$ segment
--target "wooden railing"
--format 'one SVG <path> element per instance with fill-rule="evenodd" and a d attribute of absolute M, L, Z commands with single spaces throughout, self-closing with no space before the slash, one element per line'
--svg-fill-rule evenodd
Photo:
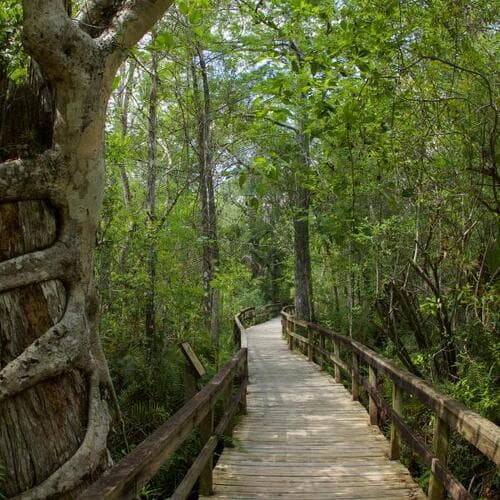
<path fill-rule="evenodd" d="M 490 421 L 470 410 L 461 403 L 443 394 L 418 377 L 397 366 L 391 361 L 358 342 L 319 325 L 295 319 L 293 315 L 293 305 L 283 308 L 282 315 L 283 336 L 288 340 L 289 349 L 299 348 L 310 360 L 322 365 L 331 362 L 334 368 L 334 377 L 337 382 L 342 382 L 341 371 L 346 372 L 351 381 L 352 400 L 359 400 L 360 388 L 364 388 L 368 396 L 369 419 L 371 424 L 376 425 L 380 423 L 382 417 L 391 421 L 391 430 L 388 454 L 390 459 L 399 459 L 401 439 L 430 467 L 431 472 L 428 497 L 433 500 L 445 498 L 445 490 L 452 499 L 468 499 L 473 498 L 465 487 L 454 477 L 447 467 L 447 456 L 450 431 L 456 431 L 484 455 L 499 467 L 500 463 L 500 428 Z M 403 419 L 403 392 L 412 395 L 433 412 L 435 417 L 432 451 L 427 445 Z M 381 375 L 388 378 L 392 383 L 392 405 L 387 402 L 378 390 Z M 341 348 L 350 352 L 351 361 L 341 359 Z M 368 366 L 368 378 L 364 377 L 361 372 L 362 362 Z"/>
<path fill-rule="evenodd" d="M 274 303 L 261 306 L 249 307 L 242 310 L 234 317 L 234 343 L 237 349 L 242 347 L 242 334 L 246 328 L 261 323 L 279 315 L 284 304 L 278 303 Z"/>
<path fill-rule="evenodd" d="M 242 348 L 234 356 L 213 378 L 203 389 L 198 392 L 169 420 L 149 436 L 117 464 L 109 469 L 79 497 L 79 500 L 90 500 L 131 499 L 136 497 L 144 486 L 153 478 L 160 468 L 175 452 L 195 428 L 199 428 L 204 445 L 193 464 L 171 498 L 177 500 L 185 499 L 190 493 L 197 480 L 200 479 L 200 493 L 207 495 L 213 493 L 212 479 L 213 453 L 221 436 L 232 436 L 232 420 L 239 408 L 241 412 L 246 412 L 246 391 L 248 380 L 248 363 L 247 348 Z M 223 415 L 215 427 L 214 423 L 214 408 L 220 399 L 223 403 Z M 190 391 L 194 386 L 192 377 L 196 378 L 196 370 L 188 376 Z M 193 353 L 187 348 L 184 353 L 193 361 Z"/>

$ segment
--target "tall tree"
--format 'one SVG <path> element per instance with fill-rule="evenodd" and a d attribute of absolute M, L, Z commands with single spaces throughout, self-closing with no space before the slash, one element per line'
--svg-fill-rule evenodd
<path fill-rule="evenodd" d="M 302 121 L 300 121 L 296 133 L 296 138 L 300 155 L 299 170 L 303 175 L 296 174 L 295 179 L 295 188 L 292 196 L 293 204 L 294 252 L 295 296 L 295 313 L 298 318 L 308 321 L 314 321 L 313 288 L 311 261 L 309 221 L 311 192 L 307 185 L 307 180 L 310 169 L 310 157 L 309 138 L 304 129 Z"/>
<path fill-rule="evenodd" d="M 24 498 L 46 498 L 62 492 L 74 497 L 75 488 L 81 488 L 107 463 L 106 442 L 110 424 L 107 395 L 113 392 L 97 329 L 97 303 L 93 282 L 93 252 L 103 193 L 103 134 L 106 109 L 115 73 L 129 50 L 168 8 L 172 0 L 142 1 L 137 2 L 98 0 L 86 2 L 74 20 L 62 2 L 58 0 L 24 0 L 23 5 L 24 46 L 41 68 L 54 95 L 55 118 L 51 146 L 39 155 L 7 160 L 0 164 L 0 196 L 3 213 L 2 241 L 6 242 L 0 265 L 1 321 L 5 330 L 0 371 L 0 454 L 7 467 L 6 491 L 11 496 L 23 493 Z"/>
<path fill-rule="evenodd" d="M 217 216 L 215 198 L 212 126 L 212 112 L 211 96 L 207 66 L 202 45 L 198 41 L 195 45 L 195 53 L 193 58 L 192 71 L 194 109 L 197 126 L 197 137 L 196 146 L 199 169 L 199 185 L 201 204 L 202 234 L 203 242 L 203 277 L 205 316 L 205 321 L 215 347 L 218 349 L 220 329 L 220 299 L 218 290 L 212 285 L 219 263 L 219 246 L 217 238 Z"/>
<path fill-rule="evenodd" d="M 158 101 L 158 54 L 156 50 L 152 50 L 152 54 L 150 74 L 151 74 L 151 85 L 149 97 L 148 122 L 148 168 L 146 205 L 147 219 L 146 223 L 149 230 L 149 238 L 148 275 L 149 281 L 147 291 L 147 296 L 145 320 L 145 330 L 146 338 L 150 355 L 156 351 L 157 338 L 156 325 L 156 283 L 157 249 L 156 239 L 154 233 L 154 229 L 156 214 L 157 167 L 157 125 L 158 119 L 157 115 Z M 155 38 L 153 35 L 153 42 Z"/>

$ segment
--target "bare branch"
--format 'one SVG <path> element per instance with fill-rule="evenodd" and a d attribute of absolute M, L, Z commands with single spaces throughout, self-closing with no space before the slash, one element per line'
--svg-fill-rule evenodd
<path fill-rule="evenodd" d="M 280 127 L 288 129 L 292 131 L 297 134 L 299 133 L 299 130 L 295 127 L 286 123 L 279 121 L 267 116 L 266 116 L 261 117 L 261 118 L 274 124 Z M 257 114 L 246 114 L 242 116 L 245 118 L 257 118 Z"/>
<path fill-rule="evenodd" d="M 409 262 L 410 264 L 419 275 L 428 285 L 429 286 L 436 297 L 440 297 L 440 293 L 438 289 L 435 284 L 436 283 L 433 283 L 429 276 L 417 263 L 410 259 Z"/>
<path fill-rule="evenodd" d="M 54 188 L 55 182 L 59 174 L 60 166 L 59 155 L 50 150 L 49 151 L 37 156 L 33 158 L 9 160 L 0 164 L 0 200 L 3 202 L 28 200 L 49 198 Z"/>
<path fill-rule="evenodd" d="M 493 97 L 493 93 L 491 85 L 487 77 L 482 73 L 478 71 L 468 68 L 459 65 L 455 63 L 436 56 L 430 55 L 421 55 L 421 59 L 427 59 L 433 61 L 439 62 L 443 64 L 479 77 L 487 88 L 490 99 L 490 104 L 492 108 L 496 110 L 496 108 Z"/>
<path fill-rule="evenodd" d="M 74 267 L 75 261 L 71 256 L 64 244 L 59 242 L 46 249 L 26 254 L 1 262 L 0 263 L 0 293 L 16 288 L 54 279 L 64 279 L 71 273 Z"/>

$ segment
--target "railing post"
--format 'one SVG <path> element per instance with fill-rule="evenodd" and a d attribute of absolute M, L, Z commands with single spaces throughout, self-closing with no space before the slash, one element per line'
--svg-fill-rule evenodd
<path fill-rule="evenodd" d="M 224 393 L 222 397 L 223 399 L 223 408 L 225 414 L 228 411 L 231 405 L 231 399 L 233 391 L 234 385 L 232 379 Z M 230 419 L 228 423 L 224 432 L 224 438 L 229 438 L 224 440 L 225 446 L 232 447 L 234 446 L 232 441 L 233 435 L 234 419 Z"/>
<path fill-rule="evenodd" d="M 391 427 L 390 444 L 389 459 L 394 460 L 398 460 L 400 457 L 400 434 L 394 422 L 392 422 Z M 392 407 L 396 414 L 402 417 L 402 391 L 400 387 L 393 381 L 392 396 Z"/>
<path fill-rule="evenodd" d="M 353 351 L 352 356 L 352 368 L 351 372 L 352 386 L 352 401 L 359 401 L 359 381 L 358 383 L 359 375 L 359 355 Z"/>
<path fill-rule="evenodd" d="M 444 466 L 446 466 L 450 431 L 450 427 L 447 423 L 437 416 L 434 424 L 433 443 L 433 456 Z M 434 474 L 431 467 L 431 473 L 428 491 L 428 498 L 431 500 L 441 500 L 445 498 L 445 489 L 443 485 Z"/>
<path fill-rule="evenodd" d="M 326 345 L 325 338 L 324 334 L 320 333 L 319 345 L 320 347 L 323 351 L 326 349 Z M 321 366 L 322 368 L 325 366 L 326 362 L 326 360 L 323 354 L 320 355 Z"/>
<path fill-rule="evenodd" d="M 379 411 L 376 403 L 370 393 L 369 398 L 369 409 L 370 425 L 378 425 L 379 419 Z M 372 391 L 377 391 L 377 373 L 376 369 L 369 365 L 369 386 Z"/>
<path fill-rule="evenodd" d="M 234 345 L 236 349 L 237 350 L 241 349 L 241 334 L 240 330 L 236 321 L 234 321 L 233 324 L 233 339 Z"/>
<path fill-rule="evenodd" d="M 203 495 L 213 495 L 213 454 L 212 452 L 200 476 L 200 493 Z M 205 443 L 209 440 L 213 433 L 214 427 L 214 410 L 211 408 L 208 414 L 200 424 L 199 428 L 203 443 Z"/>
<path fill-rule="evenodd" d="M 181 347 L 186 359 L 184 373 L 184 401 L 187 402 L 198 392 L 198 380 L 207 372 L 188 342 L 182 342 Z"/>
<path fill-rule="evenodd" d="M 184 402 L 188 402 L 198 391 L 198 383 L 199 377 L 197 373 L 194 369 L 189 362 L 186 361 L 184 371 Z"/>
<path fill-rule="evenodd" d="M 309 361 L 313 361 L 313 355 L 314 351 L 313 340 L 315 336 L 314 333 L 309 325 L 307 327 L 308 348 L 308 359 Z"/>
<path fill-rule="evenodd" d="M 288 322 L 288 330 L 287 328 L 288 339 L 289 349 L 293 351 L 294 345 L 294 337 L 290 334 L 295 331 L 293 320 L 292 320 Z"/>
<path fill-rule="evenodd" d="M 334 374 L 335 380 L 337 383 L 341 383 L 341 373 L 340 368 L 335 362 L 334 364 Z M 333 343 L 334 347 L 334 353 L 336 357 L 340 360 L 340 345 L 338 341 L 334 339 Z"/>
<path fill-rule="evenodd" d="M 245 353 L 245 358 L 242 366 L 240 370 L 239 377 L 240 383 L 245 383 L 248 378 L 248 350 Z M 247 390 L 245 389 L 242 394 L 239 406 L 240 414 L 247 414 Z"/>

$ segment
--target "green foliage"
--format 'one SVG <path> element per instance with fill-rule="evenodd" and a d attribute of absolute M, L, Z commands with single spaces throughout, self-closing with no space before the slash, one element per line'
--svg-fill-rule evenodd
<path fill-rule="evenodd" d="M 22 82 L 27 77 L 27 58 L 22 49 L 21 38 L 21 29 L 22 11 L 21 2 L 14 0 L 5 0 L 0 7 L 0 45 L 2 48 L 0 55 L 0 70 L 4 69 L 9 79 L 16 83 Z"/>
<path fill-rule="evenodd" d="M 499 421 L 500 409 L 500 395 L 497 389 L 500 368 L 498 364 L 498 357 L 500 345 L 496 342 L 496 355 L 493 351 L 491 364 L 469 359 L 462 359 L 460 363 L 462 370 L 460 379 L 455 384 L 450 384 L 445 388 L 446 392 L 462 402 L 467 406 L 482 415 L 494 421 Z"/>
<path fill-rule="evenodd" d="M 276 301 L 291 302 L 294 292 L 293 218 L 297 215 L 297 193 L 304 188 L 310 193 L 309 221 L 315 305 L 318 321 L 357 338 L 402 364 L 395 339 L 404 346 L 413 364 L 428 380 L 490 419 L 499 415 L 498 378 L 498 271 L 499 259 L 495 153 L 497 62 L 495 25 L 499 9 L 493 2 L 439 0 L 431 3 L 351 0 L 338 4 L 321 0 L 253 3 L 182 2 L 156 31 L 154 40 L 133 53 L 137 60 L 130 103 L 128 135 L 121 128 L 126 71 L 116 80 L 107 133 L 107 187 L 97 260 L 97 273 L 103 301 L 102 333 L 123 408 L 127 437 L 132 446 L 182 404 L 182 360 L 175 344 L 189 339 L 212 375 L 232 352 L 231 319 L 239 308 Z M 221 296 L 222 333 L 219 346 L 214 346 L 205 327 L 203 305 L 203 243 L 198 205 L 198 156 L 194 146 L 198 127 L 192 79 L 197 50 L 205 51 L 213 114 L 211 118 L 220 264 L 212 284 Z M 154 50 L 159 56 L 161 106 L 158 113 L 158 153 L 162 167 L 158 179 L 158 215 L 148 223 L 146 211 L 147 105 L 151 80 L 146 68 Z M 143 323 L 150 282 L 146 257 L 153 243 L 157 249 L 156 318 L 160 334 L 155 358 L 148 352 Z M 451 467 L 465 483 L 488 468 L 469 448 L 467 465 L 453 462 Z M 186 467 L 197 448 L 195 436 L 185 452 L 177 455 L 160 489 L 177 480 L 172 469 Z M 409 418 L 428 438 L 430 433 L 428 412 L 408 403 Z M 122 172 L 130 183 L 131 203 L 123 201 Z M 115 454 L 124 453 L 127 443 L 116 435 Z M 426 483 L 426 468 L 410 463 Z M 456 360 L 446 364 L 446 351 L 453 351 Z M 457 457 L 464 444 L 456 442 L 453 455 Z"/>

